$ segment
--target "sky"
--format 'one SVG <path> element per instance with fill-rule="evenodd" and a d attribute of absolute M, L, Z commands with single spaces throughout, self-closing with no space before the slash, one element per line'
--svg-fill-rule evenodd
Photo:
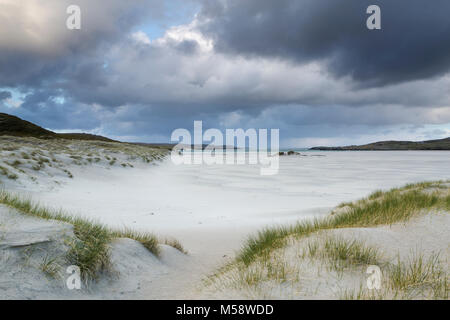
<path fill-rule="evenodd" d="M 108 0 L 0 0 L 0 112 L 12 114 L 57 132 L 85 132 L 104 135 L 122 141 L 169 142 L 172 131 L 178 128 L 192 130 L 194 120 L 203 120 L 203 128 L 234 129 L 263 128 L 280 130 L 281 147 L 335 146 L 367 143 L 382 140 L 424 140 L 450 137 L 450 2 L 446 0 L 397 0 L 319 0 Z M 66 28 L 67 6 L 77 4 L 81 10 L 81 30 L 70 30 Z M 370 30 L 366 27 L 367 7 L 374 4 L 381 8 L 381 30 Z"/>

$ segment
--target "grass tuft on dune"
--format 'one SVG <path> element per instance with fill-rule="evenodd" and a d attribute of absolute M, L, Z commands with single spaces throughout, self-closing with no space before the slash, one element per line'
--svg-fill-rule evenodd
<path fill-rule="evenodd" d="M 343 212 L 338 213 L 334 212 L 326 218 L 300 222 L 293 226 L 270 228 L 265 229 L 253 236 L 249 237 L 237 257 L 237 261 L 248 265 L 256 259 L 265 256 L 274 250 L 284 246 L 289 236 L 299 238 L 321 230 L 341 228 L 371 227 L 381 225 L 387 225 L 408 220 L 412 217 L 419 214 L 425 210 L 440 209 L 450 211 L 450 192 L 443 195 L 442 190 L 448 190 L 450 181 L 437 181 L 435 182 L 425 182 L 407 185 L 402 188 L 395 188 L 385 192 L 377 191 L 365 198 L 353 203 L 345 203 L 338 206 Z"/>
<path fill-rule="evenodd" d="M 267 297 L 268 289 L 276 282 L 275 291 L 291 286 L 301 285 L 299 279 L 305 258 L 317 263 L 330 272 L 334 272 L 337 277 L 341 277 L 344 272 L 369 265 L 385 266 L 386 278 L 386 290 L 377 296 L 372 295 L 366 290 L 344 292 L 340 297 L 346 299 L 378 299 L 391 298 L 396 299 L 421 298 L 448 299 L 448 284 L 445 267 L 442 266 L 438 253 L 433 254 L 430 258 L 426 258 L 419 251 L 410 261 L 386 262 L 379 248 L 369 246 L 357 239 L 345 239 L 337 237 L 329 237 L 327 231 L 342 228 L 366 228 L 405 222 L 414 217 L 433 211 L 450 211 L 450 180 L 412 184 L 386 191 L 376 191 L 367 197 L 355 202 L 342 203 L 326 218 L 303 221 L 291 226 L 267 228 L 248 238 L 234 260 L 224 266 L 206 280 L 206 285 L 214 285 L 218 291 L 231 289 L 258 298 Z M 291 248 L 304 248 L 293 257 Z"/>
<path fill-rule="evenodd" d="M 100 272 L 110 270 L 110 260 L 109 243 L 115 238 L 129 238 L 139 242 L 154 255 L 159 257 L 160 253 L 160 242 L 156 236 L 150 233 L 144 232 L 140 232 L 129 229 L 120 230 L 112 229 L 100 223 L 93 220 L 71 216 L 65 213 L 61 210 L 53 210 L 42 206 L 28 198 L 17 195 L 4 190 L 0 190 L 0 203 L 15 209 L 24 214 L 31 216 L 49 220 L 55 220 L 65 222 L 73 225 L 76 238 L 67 243 L 70 248 L 66 257 L 68 263 L 75 265 L 79 267 L 84 280 L 88 281 L 97 279 Z M 186 252 L 178 241 L 173 240 L 164 244 L 170 245 L 184 253 Z"/>
<path fill-rule="evenodd" d="M 147 164 L 164 159 L 169 153 L 170 146 L 152 146 L 110 141 L 101 141 L 56 139 L 40 139 L 32 137 L 12 136 L 0 136 L 0 184 L 3 176 L 7 179 L 3 182 L 15 182 L 20 184 L 23 180 L 31 180 L 36 183 L 43 182 L 47 179 L 57 182 L 64 177 L 75 178 L 68 169 L 74 166 L 91 166 L 95 165 L 109 169 L 119 163 L 122 168 L 131 168 L 139 164 Z"/>

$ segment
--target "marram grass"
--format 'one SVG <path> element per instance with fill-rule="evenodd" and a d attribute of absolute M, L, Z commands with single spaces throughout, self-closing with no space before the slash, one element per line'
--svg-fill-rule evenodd
<path fill-rule="evenodd" d="M 54 210 L 41 206 L 30 199 L 8 192 L 4 190 L 0 190 L 0 203 L 13 208 L 24 214 L 31 216 L 49 220 L 55 220 L 65 222 L 73 225 L 76 238 L 67 243 L 70 248 L 66 257 L 68 263 L 76 265 L 80 268 L 82 276 L 86 280 L 96 280 L 100 272 L 109 270 L 110 266 L 110 260 L 109 243 L 115 238 L 129 238 L 138 241 L 147 249 L 156 256 L 160 255 L 159 239 L 151 233 L 139 232 L 130 229 L 118 230 L 109 228 L 106 226 L 93 220 L 68 215 L 61 210 Z M 181 244 L 175 240 L 163 242 L 168 245 L 172 245 L 181 252 L 185 252 Z"/>
<path fill-rule="evenodd" d="M 250 237 L 238 253 L 235 260 L 225 265 L 215 274 L 204 280 L 206 284 L 214 285 L 220 290 L 226 287 L 255 294 L 274 281 L 285 286 L 294 285 L 299 282 L 298 277 L 299 271 L 297 266 L 289 264 L 284 255 L 284 250 L 291 242 L 325 230 L 340 228 L 357 228 L 391 224 L 407 221 L 412 217 L 432 211 L 450 211 L 450 181 L 438 181 L 406 185 L 405 187 L 392 189 L 386 192 L 378 190 L 365 198 L 356 202 L 349 202 L 339 205 L 331 215 L 325 218 L 303 221 L 292 226 L 267 228 Z M 299 257 L 307 257 L 311 259 L 321 259 L 329 270 L 340 273 L 347 269 L 357 268 L 367 265 L 380 265 L 385 267 L 386 290 L 376 295 L 364 289 L 357 291 L 351 290 L 342 294 L 341 299 L 401 299 L 420 298 L 448 299 L 448 283 L 446 273 L 436 255 L 426 260 L 420 253 L 409 261 L 393 263 L 384 261 L 382 252 L 377 248 L 368 246 L 362 241 L 345 239 L 337 237 L 328 237 L 324 240 L 314 239 L 308 241 Z"/>
<path fill-rule="evenodd" d="M 381 225 L 387 225 L 408 220 L 424 211 L 439 209 L 450 211 L 450 204 L 449 181 L 438 181 L 434 182 L 425 182 L 407 185 L 402 188 L 395 188 L 385 192 L 377 191 L 365 198 L 356 202 L 341 204 L 338 208 L 348 208 L 345 212 L 333 214 L 325 218 L 303 221 L 292 226 L 269 228 L 264 229 L 253 236 L 250 236 L 238 254 L 236 262 L 248 265 L 257 259 L 269 255 L 272 251 L 285 246 L 288 238 L 292 236 L 297 238 L 306 236 L 321 230 L 340 228 L 347 228 L 370 227 Z"/>

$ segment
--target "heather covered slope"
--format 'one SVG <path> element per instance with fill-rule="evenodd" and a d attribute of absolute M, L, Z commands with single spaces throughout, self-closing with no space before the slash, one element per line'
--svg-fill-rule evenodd
<path fill-rule="evenodd" d="M 49 138 L 56 137 L 55 133 L 38 126 L 30 122 L 26 121 L 14 116 L 3 113 L 0 113 L 0 135 L 23 136 L 29 136 L 41 138 Z"/>
<path fill-rule="evenodd" d="M 56 133 L 45 129 L 39 126 L 32 123 L 11 115 L 3 113 L 0 113 L 0 136 L 5 135 L 9 136 L 30 137 L 38 138 L 43 139 L 53 139 L 57 138 L 61 139 L 86 140 L 91 140 L 106 141 L 113 142 L 114 140 L 101 136 L 83 133 Z"/>

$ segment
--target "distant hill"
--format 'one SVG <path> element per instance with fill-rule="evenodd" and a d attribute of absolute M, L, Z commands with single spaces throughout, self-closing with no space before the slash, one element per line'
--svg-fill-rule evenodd
<path fill-rule="evenodd" d="M 101 136 L 94 135 L 90 134 L 80 133 L 65 133 L 61 134 L 50 131 L 45 129 L 30 122 L 21 119 L 15 116 L 3 113 L 0 113 L 0 136 L 5 135 L 25 137 L 33 137 L 43 139 L 61 138 L 62 139 L 84 140 L 88 140 L 105 141 L 114 142 L 114 140 Z"/>
<path fill-rule="evenodd" d="M 357 146 L 356 145 L 339 147 L 325 147 L 323 146 L 310 148 L 310 150 L 335 151 L 379 151 L 412 150 L 450 150 L 450 137 L 445 139 L 431 140 L 418 142 L 404 141 L 385 141 L 377 142 L 369 144 Z"/>

